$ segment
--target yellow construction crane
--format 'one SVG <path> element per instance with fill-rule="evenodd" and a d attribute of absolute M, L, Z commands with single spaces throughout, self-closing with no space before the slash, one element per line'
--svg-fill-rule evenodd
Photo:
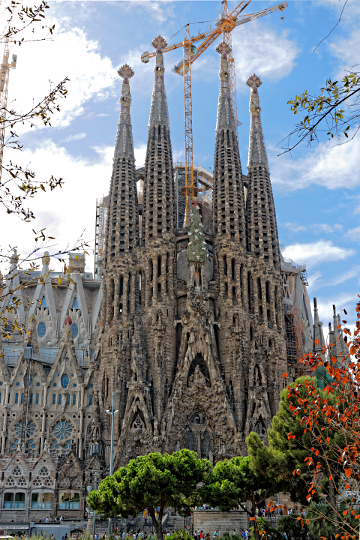
<path fill-rule="evenodd" d="M 10 54 L 8 41 L 6 39 L 5 43 L 3 59 L 1 66 L 0 83 L 0 182 L 2 177 L 2 171 L 3 153 L 5 141 L 5 126 L 7 105 L 8 95 L 9 73 L 11 68 L 16 68 L 17 56 L 12 54 L 12 60 L 10 64 L 9 59 Z"/>
<path fill-rule="evenodd" d="M 191 65 L 222 33 L 224 41 L 230 45 L 231 52 L 228 58 L 230 74 L 230 85 L 235 117 L 238 126 L 239 124 L 237 117 L 235 63 L 232 53 L 231 31 L 236 27 L 274 12 L 285 10 L 288 5 L 286 1 L 271 7 L 249 15 L 242 15 L 243 10 L 250 4 L 252 0 L 242 0 L 229 14 L 227 0 L 223 0 L 223 12 L 219 20 L 216 24 L 216 28 L 201 33 L 194 37 L 190 37 L 189 24 L 186 27 L 185 37 L 183 41 L 164 48 L 162 52 L 165 53 L 183 47 L 183 60 L 174 67 L 174 71 L 184 77 L 184 109 L 185 131 L 185 185 L 182 191 L 186 198 L 186 226 L 189 226 L 191 200 L 198 193 L 198 188 L 194 185 L 193 162 L 192 104 L 191 83 Z M 150 53 L 147 51 L 141 55 L 141 62 L 148 63 L 151 58 L 156 56 L 156 52 Z"/>

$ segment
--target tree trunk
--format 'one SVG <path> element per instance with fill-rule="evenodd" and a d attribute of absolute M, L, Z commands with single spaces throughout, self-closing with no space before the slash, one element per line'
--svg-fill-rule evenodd
<path fill-rule="evenodd" d="M 253 522 L 255 540 L 260 540 L 260 536 L 258 530 L 256 519 L 256 507 L 255 494 L 256 493 L 252 492 L 252 517 L 254 517 L 255 518 Z"/>
<path fill-rule="evenodd" d="M 157 520 L 156 518 L 154 509 L 151 507 L 147 509 L 150 515 L 156 532 L 157 540 L 163 540 L 162 523 L 162 512 L 159 513 L 158 518 Z"/>

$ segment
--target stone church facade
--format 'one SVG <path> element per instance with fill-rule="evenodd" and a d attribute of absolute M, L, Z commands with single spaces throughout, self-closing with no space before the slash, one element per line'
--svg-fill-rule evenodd
<path fill-rule="evenodd" d="M 134 72 L 126 65 L 120 69 L 123 85 L 120 116 L 111 181 L 105 261 L 101 335 L 94 355 L 103 440 L 109 440 L 109 420 L 106 416 L 114 390 L 119 413 L 115 428 L 115 462 L 117 467 L 140 454 L 152 451 L 172 452 L 180 448 L 189 448 L 214 461 L 246 452 L 245 439 L 251 430 L 264 437 L 278 406 L 279 394 L 283 386 L 282 374 L 286 371 L 286 349 L 282 297 L 281 265 L 275 211 L 264 139 L 261 125 L 258 89 L 262 82 L 254 75 L 249 78 L 251 127 L 247 176 L 242 173 L 235 119 L 231 102 L 226 44 L 222 43 L 217 48 L 220 58 L 220 88 L 216 132 L 213 187 L 213 231 L 204 231 L 200 220 L 192 234 L 202 235 L 199 263 L 191 258 L 192 242 L 188 232 L 175 229 L 173 167 L 162 49 L 166 42 L 159 36 L 152 42 L 156 51 L 155 82 L 152 98 L 146 156 L 141 231 L 139 235 L 135 164 L 130 113 L 130 79 Z M 192 219 L 198 211 L 194 201 Z"/>
<path fill-rule="evenodd" d="M 98 479 L 108 474 L 110 455 L 110 410 L 115 391 L 115 434 L 114 467 L 124 465 L 132 458 L 151 451 L 170 452 L 186 447 L 214 462 L 246 452 L 245 438 L 254 430 L 263 440 L 277 410 L 285 371 L 289 371 L 289 347 L 284 318 L 284 301 L 288 314 L 299 301 L 303 307 L 303 340 L 311 349 L 314 336 L 323 336 L 317 312 L 314 329 L 305 288 L 293 263 L 284 261 L 280 253 L 270 175 L 260 115 L 259 93 L 260 79 L 255 75 L 249 76 L 251 125 L 247 175 L 242 171 L 236 125 L 230 94 L 226 43 L 216 47 L 220 57 L 220 88 L 217 116 L 212 203 L 212 228 L 203 228 L 201 203 L 193 199 L 190 228 L 176 228 L 174 176 L 162 49 L 167 45 L 160 35 L 152 41 L 156 52 L 155 78 L 150 115 L 145 167 L 140 170 L 144 184 L 142 205 L 138 203 L 131 115 L 130 81 L 134 73 L 127 64 L 118 71 L 123 80 L 121 106 L 110 187 L 102 281 L 85 272 L 84 254 L 70 254 L 69 275 L 51 272 L 49 254 L 44 254 L 41 271 L 28 275 L 17 270 L 18 255 L 14 252 L 3 292 L 16 284 L 20 301 L 15 315 L 29 331 L 21 334 L 11 324 L 11 316 L 1 338 L 0 379 L 0 520 L 36 521 L 49 516 L 75 517 L 85 514 L 86 487 L 94 484 L 94 471 L 100 471 Z"/>

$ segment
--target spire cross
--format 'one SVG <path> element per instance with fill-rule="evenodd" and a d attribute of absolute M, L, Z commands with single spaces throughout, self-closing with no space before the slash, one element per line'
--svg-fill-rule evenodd
<path fill-rule="evenodd" d="M 255 74 L 254 74 L 250 76 L 246 82 L 246 83 L 250 88 L 253 91 L 258 88 L 262 85 L 262 82 L 260 78 Z"/>
<path fill-rule="evenodd" d="M 221 42 L 216 48 L 215 51 L 219 53 L 220 54 L 222 58 L 227 59 L 227 55 L 231 52 L 230 46 L 225 42 Z"/>
<path fill-rule="evenodd" d="M 160 35 L 157 36 L 157 37 L 153 39 L 152 43 L 151 43 L 155 50 L 160 53 L 160 52 L 164 51 L 163 50 L 167 45 L 167 43 L 165 39 Z"/>
<path fill-rule="evenodd" d="M 129 81 L 127 80 L 133 77 L 134 73 L 133 69 L 127 64 L 125 64 L 119 68 L 118 73 L 120 77 L 124 79 L 124 83 Z"/>

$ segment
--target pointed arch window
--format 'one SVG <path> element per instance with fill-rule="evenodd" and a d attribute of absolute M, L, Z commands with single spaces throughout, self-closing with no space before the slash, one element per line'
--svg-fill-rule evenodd
<path fill-rule="evenodd" d="M 78 304 L 77 298 L 75 297 L 73 302 L 72 309 L 78 310 L 79 309 Z"/>
<path fill-rule="evenodd" d="M 46 326 L 44 322 L 40 322 L 37 328 L 37 332 L 39 337 L 42 338 L 45 336 L 46 332 Z"/>
<path fill-rule="evenodd" d="M 73 323 L 72 326 L 72 334 L 74 339 L 76 339 L 76 338 L 78 334 L 78 325 L 75 323 Z"/>
<path fill-rule="evenodd" d="M 43 308 L 47 308 L 46 300 L 45 296 L 42 297 L 41 306 Z"/>

